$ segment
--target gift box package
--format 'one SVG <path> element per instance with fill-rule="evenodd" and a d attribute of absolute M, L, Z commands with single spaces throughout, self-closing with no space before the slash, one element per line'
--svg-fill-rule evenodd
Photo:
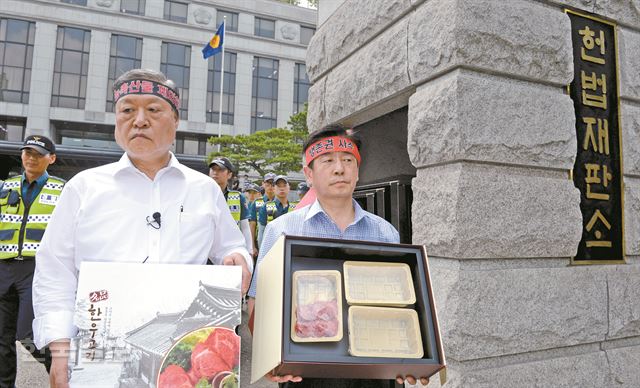
<path fill-rule="evenodd" d="M 255 382 L 268 372 L 280 375 L 292 375 L 312 378 L 395 379 L 397 375 L 431 376 L 441 371 L 442 379 L 446 363 L 441 341 L 426 252 L 424 246 L 289 236 L 282 236 L 264 257 L 258 272 L 254 322 L 251 381 Z M 333 327 L 335 323 L 339 325 L 340 333 Z"/>

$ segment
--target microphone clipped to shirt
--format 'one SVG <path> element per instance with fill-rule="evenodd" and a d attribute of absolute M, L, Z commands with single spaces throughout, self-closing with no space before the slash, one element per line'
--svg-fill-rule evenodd
<path fill-rule="evenodd" d="M 146 217 L 147 224 L 155 229 L 160 229 L 161 225 L 161 213 L 156 211 L 151 215 L 152 220 L 151 221 L 149 216 Z"/>

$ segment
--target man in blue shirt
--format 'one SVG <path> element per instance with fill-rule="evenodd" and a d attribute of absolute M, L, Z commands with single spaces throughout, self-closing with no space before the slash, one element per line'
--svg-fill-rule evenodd
<path fill-rule="evenodd" d="M 399 243 L 399 235 L 396 229 L 388 222 L 382 218 L 363 210 L 352 197 L 358 180 L 358 169 L 361 161 L 359 152 L 360 142 L 351 132 L 341 126 L 329 126 L 310 134 L 303 147 L 305 164 L 304 171 L 306 179 L 316 190 L 317 199 L 314 203 L 279 217 L 267 225 L 264 235 L 257 264 L 248 294 L 251 298 L 255 298 L 257 284 L 257 272 L 264 256 L 282 234 L 303 236 Z M 396 381 L 378 380 L 321 379 L 309 378 L 302 379 L 298 376 L 278 376 L 266 375 L 272 381 L 284 384 L 280 386 L 295 388 L 320 387 L 393 387 Z M 416 378 L 406 375 L 407 382 L 414 384 Z M 429 381 L 422 377 L 421 382 L 425 384 Z M 403 378 L 398 377 L 397 382 L 402 384 Z M 254 302 L 250 298 L 250 312 Z"/>

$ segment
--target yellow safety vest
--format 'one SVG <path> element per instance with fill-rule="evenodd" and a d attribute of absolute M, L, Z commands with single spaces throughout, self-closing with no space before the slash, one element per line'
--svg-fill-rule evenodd
<path fill-rule="evenodd" d="M 229 190 L 227 193 L 227 199 L 226 201 L 232 216 L 236 223 L 239 223 L 241 216 L 241 200 L 240 196 L 243 195 L 238 191 Z"/>
<path fill-rule="evenodd" d="M 260 210 L 259 209 L 265 205 L 265 203 L 264 198 L 260 197 L 262 198 L 257 198 L 254 203 L 255 203 L 255 206 L 256 212 Z"/>
<path fill-rule="evenodd" d="M 275 200 L 274 201 L 270 201 L 266 203 L 267 220 L 267 224 L 277 217 L 275 215 L 277 211 L 277 208 Z M 293 211 L 298 203 L 299 202 L 289 202 L 287 210 L 287 212 L 292 211 Z"/>
<path fill-rule="evenodd" d="M 62 179 L 50 176 L 41 190 L 27 209 L 25 205 L 21 193 L 22 176 L 17 176 L 6 180 L 0 192 L 0 259 L 6 259 L 20 257 L 34 257 L 48 223 L 65 183 Z"/>

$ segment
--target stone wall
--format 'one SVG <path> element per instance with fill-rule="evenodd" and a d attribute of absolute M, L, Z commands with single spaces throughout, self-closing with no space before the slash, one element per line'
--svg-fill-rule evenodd
<path fill-rule="evenodd" d="M 384 147 L 389 138 L 407 139 L 406 152 L 416 172 L 412 213 L 413 243 L 427 245 L 449 369 L 447 387 L 518 387 L 541 386 L 566 387 L 640 387 L 640 149 L 640 8 L 635 0 L 393 0 L 370 2 L 346 0 L 329 15 L 312 39 L 306 58 L 311 81 L 309 119 L 311 129 L 334 122 L 360 127 L 367 143 L 380 143 L 380 158 L 397 158 L 398 147 Z M 569 18 L 562 10 L 566 5 L 617 21 L 625 198 L 625 230 L 627 265 L 569 266 L 581 237 L 582 219 L 579 208 L 579 193 L 568 176 L 576 155 L 575 114 L 565 86 L 574 78 Z M 407 106 L 407 132 L 399 125 L 389 125 L 387 132 L 368 122 Z"/>

